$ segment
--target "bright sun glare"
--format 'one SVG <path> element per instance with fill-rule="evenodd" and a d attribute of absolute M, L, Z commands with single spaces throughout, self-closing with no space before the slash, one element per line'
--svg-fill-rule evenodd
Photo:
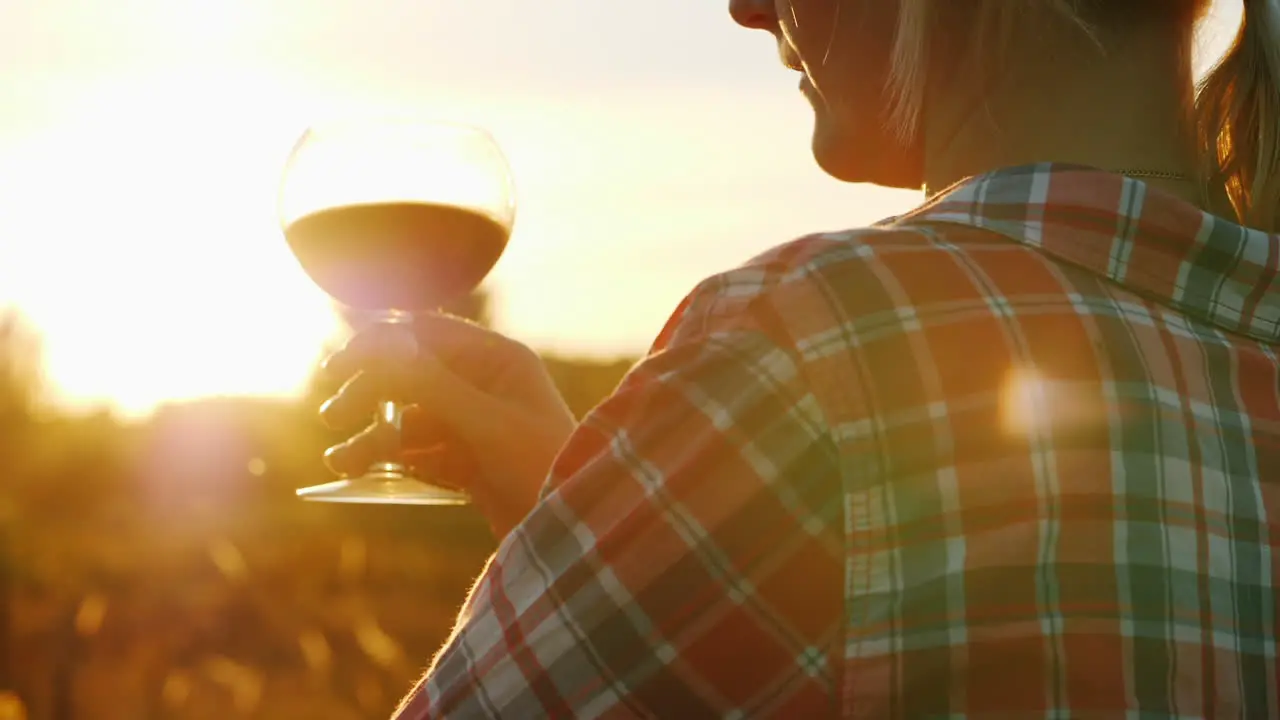
<path fill-rule="evenodd" d="M 297 126 L 284 125 L 275 133 L 264 118 L 242 116 L 234 106 L 223 116 L 185 112 L 180 78 L 131 87 L 114 87 L 76 115 L 80 123 L 51 128 L 16 157 L 13 185 L 0 188 L 7 197 L 6 235 L 22 239 L 4 248 L 4 293 L 42 333 L 48 388 L 61 404 L 84 407 L 110 405 L 124 415 L 142 416 L 162 402 L 228 394 L 293 395 L 303 387 L 326 342 L 336 337 L 341 326 L 326 297 L 305 278 L 289 253 L 275 221 L 274 201 L 279 172 Z M 147 107 L 156 108 L 148 117 L 111 109 Z"/>

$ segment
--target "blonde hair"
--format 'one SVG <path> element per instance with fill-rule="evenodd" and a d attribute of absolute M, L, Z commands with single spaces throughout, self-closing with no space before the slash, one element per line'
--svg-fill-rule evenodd
<path fill-rule="evenodd" d="M 1253 227 L 1270 232 L 1280 232 L 1280 0 L 1245 0 L 1244 21 L 1229 51 L 1199 84 L 1196 108 L 1205 179 L 1212 188 L 1219 187 L 1225 191 L 1242 221 Z"/>
<path fill-rule="evenodd" d="M 1240 222 L 1268 232 L 1280 232 L 1280 0 L 1244 0 L 1244 21 L 1230 50 L 1199 84 L 1193 108 L 1202 161 L 1202 174 L 1209 197 L 1228 197 Z M 916 135 L 923 111 L 932 42 L 930 23 L 935 16 L 936 4 L 955 0 L 899 0 L 899 17 L 891 61 L 889 123 L 903 138 Z M 969 42 L 976 48 L 1004 48 L 1029 15 L 1048 11 L 1075 24 L 1092 39 L 1098 40 L 1080 11 L 1081 0 L 1040 0 L 1035 3 L 1006 0 L 978 0 L 974 3 L 976 22 Z M 1207 0 L 1187 0 L 1202 10 Z M 1106 0 L 1114 4 L 1130 0 Z"/>

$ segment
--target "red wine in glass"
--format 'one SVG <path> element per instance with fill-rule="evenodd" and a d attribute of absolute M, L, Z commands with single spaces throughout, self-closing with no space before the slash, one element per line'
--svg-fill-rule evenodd
<path fill-rule="evenodd" d="M 397 308 L 419 311 L 433 309 L 471 292 L 487 275 L 504 251 L 510 230 L 484 213 L 465 208 L 428 203 L 388 202 L 329 208 L 298 218 L 284 229 L 287 242 L 306 273 L 327 294 L 354 310 L 373 311 Z"/>

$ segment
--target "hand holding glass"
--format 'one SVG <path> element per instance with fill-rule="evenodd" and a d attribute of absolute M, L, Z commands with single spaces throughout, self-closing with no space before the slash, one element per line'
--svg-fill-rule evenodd
<path fill-rule="evenodd" d="M 433 310 L 472 291 L 485 277 L 504 251 L 514 220 L 514 196 L 508 163 L 494 140 L 484 130 L 460 125 L 393 121 L 338 124 L 309 129 L 298 142 L 286 164 L 277 207 L 287 241 L 305 272 L 325 292 L 350 308 L 375 314 L 376 321 L 401 326 L 403 342 L 413 343 L 412 313 Z M 442 505 L 465 504 L 466 495 L 418 480 L 398 457 L 403 408 L 390 399 L 380 403 L 375 432 L 386 439 L 385 452 L 363 475 L 298 490 L 298 496 L 315 501 Z"/>

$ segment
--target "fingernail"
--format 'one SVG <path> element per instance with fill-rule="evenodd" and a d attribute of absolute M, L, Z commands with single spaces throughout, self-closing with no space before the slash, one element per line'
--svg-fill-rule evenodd
<path fill-rule="evenodd" d="M 341 470 L 335 465 L 334 458 L 342 452 L 343 445 L 339 444 L 329 448 L 323 453 L 323 462 L 330 471 L 340 475 L 342 474 Z"/>
<path fill-rule="evenodd" d="M 332 399 L 323 404 L 319 409 L 317 416 L 322 424 L 332 429 L 337 429 L 338 424 L 331 412 L 333 404 Z"/>

